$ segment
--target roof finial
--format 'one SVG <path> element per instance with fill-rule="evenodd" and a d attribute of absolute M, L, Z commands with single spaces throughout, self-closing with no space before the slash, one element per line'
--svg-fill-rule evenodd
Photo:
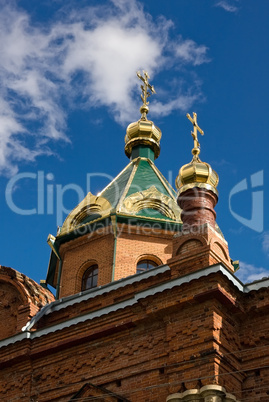
<path fill-rule="evenodd" d="M 188 114 L 186 115 L 187 117 L 191 122 L 193 124 L 194 130 L 191 134 L 194 140 L 194 148 L 192 149 L 193 159 L 194 160 L 199 161 L 199 157 L 198 156 L 200 153 L 200 145 L 198 141 L 197 133 L 197 129 L 201 134 L 202 135 L 204 135 L 204 133 L 202 129 L 198 126 L 197 121 L 197 114 L 193 112 L 193 118 Z"/>
<path fill-rule="evenodd" d="M 141 115 L 142 113 L 141 119 L 143 120 L 147 120 L 147 118 L 146 116 L 149 110 L 148 104 L 150 103 L 147 100 L 150 95 L 151 97 L 151 94 L 156 93 L 154 88 L 153 86 L 149 84 L 148 79 L 150 78 L 147 72 L 148 71 L 143 71 L 144 77 L 140 74 L 140 71 L 137 72 L 137 76 L 144 84 L 145 85 L 141 85 L 142 92 L 141 97 L 143 104 L 140 109 Z M 149 89 L 150 91 L 147 90 Z"/>
<path fill-rule="evenodd" d="M 141 97 L 143 104 L 140 108 L 140 111 L 142 115 L 140 119 L 136 122 L 129 124 L 126 131 L 125 142 L 125 152 L 128 157 L 133 159 L 139 156 L 149 158 L 152 160 L 156 159 L 160 153 L 160 141 L 162 134 L 160 129 L 151 121 L 147 119 L 147 114 L 149 110 L 148 103 L 149 105 L 148 98 L 151 94 L 155 93 L 154 87 L 148 81 L 150 77 L 146 71 L 143 71 L 143 77 L 138 70 L 137 76 L 142 82 L 141 88 L 142 92 Z"/>
<path fill-rule="evenodd" d="M 194 142 L 194 147 L 192 150 L 193 158 L 191 162 L 185 165 L 180 168 L 179 173 L 176 180 L 176 186 L 178 189 L 180 194 L 192 188 L 203 188 L 211 191 L 217 195 L 218 175 L 211 167 L 208 163 L 201 161 L 199 157 L 200 149 L 200 145 L 198 141 L 197 134 L 197 129 L 203 136 L 205 132 L 198 126 L 197 121 L 197 114 L 193 112 L 193 118 L 188 113 L 186 117 L 190 120 L 193 125 L 193 132 L 191 132 Z"/>

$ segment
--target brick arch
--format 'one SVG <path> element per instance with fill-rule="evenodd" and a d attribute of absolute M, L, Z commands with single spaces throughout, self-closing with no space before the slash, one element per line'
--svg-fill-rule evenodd
<path fill-rule="evenodd" d="M 30 296 L 28 295 L 26 290 L 24 286 L 16 280 L 16 276 L 14 279 L 9 278 L 5 275 L 1 275 L 0 273 L 0 283 L 8 285 L 16 289 L 17 293 L 21 300 L 21 304 L 26 304 L 31 302 Z"/>
<path fill-rule="evenodd" d="M 223 246 L 218 242 L 213 242 L 212 246 L 214 247 L 216 251 L 218 251 L 223 254 L 224 258 L 227 260 L 229 260 L 228 254 L 227 253 Z"/>
<path fill-rule="evenodd" d="M 146 253 L 148 254 L 143 254 L 137 257 L 136 261 L 135 266 L 136 267 L 138 263 L 142 260 L 150 260 L 154 262 L 158 265 L 163 265 L 163 263 L 161 259 L 157 256 L 153 254 L 150 254 Z"/>
<path fill-rule="evenodd" d="M 24 306 L 27 306 L 27 300 L 21 292 L 19 288 L 16 284 L 9 280 L 3 280 L 1 277 L 0 282 L 0 294 L 1 302 L 0 317 L 1 327 L 0 340 L 11 336 L 18 332 L 18 323 L 19 319 L 20 311 Z M 27 321 L 27 316 L 23 323 L 25 324 Z"/>
<path fill-rule="evenodd" d="M 76 285 L 75 287 L 76 293 L 80 292 L 81 290 L 82 279 L 85 272 L 89 267 L 93 265 L 97 265 L 99 267 L 97 260 L 93 259 L 88 259 L 81 264 L 77 271 L 76 276 Z"/>
<path fill-rule="evenodd" d="M 23 305 L 29 304 L 33 304 L 39 308 L 42 306 L 55 300 L 53 294 L 49 290 L 45 289 L 39 285 L 34 281 L 23 274 L 17 271 L 12 268 L 3 266 L 0 265 L 0 284 L 8 283 L 15 288 L 21 299 Z"/>
<path fill-rule="evenodd" d="M 201 239 L 193 238 L 187 240 L 182 244 L 180 245 L 176 252 L 176 255 L 188 253 L 192 252 L 195 249 L 200 248 L 204 245 Z"/>
<path fill-rule="evenodd" d="M 0 316 L 1 329 L 0 334 L 0 340 L 11 336 L 21 331 L 22 327 L 36 314 L 40 307 L 54 300 L 54 296 L 49 291 L 44 289 L 34 281 L 15 270 L 9 267 L 0 266 L 0 299 L 1 301 Z"/>

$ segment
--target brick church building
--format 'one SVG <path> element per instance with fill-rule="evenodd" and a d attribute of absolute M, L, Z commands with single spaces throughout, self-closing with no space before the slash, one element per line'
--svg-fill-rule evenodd
<path fill-rule="evenodd" d="M 147 118 L 149 93 L 154 91 L 146 75 L 138 75 L 142 82 L 142 95 L 141 118 L 128 126 L 125 141 L 125 152 L 131 161 L 114 180 L 97 196 L 90 193 L 68 216 L 55 237 L 50 235 L 47 241 L 52 249 L 46 281 L 39 285 L 29 278 L 11 268 L 0 267 L 1 320 L 0 343 L 0 401 L 59 401 L 204 402 L 269 401 L 269 280 L 265 279 L 244 285 L 234 276 L 237 264 L 231 260 L 227 243 L 216 222 L 215 206 L 218 200 L 218 175 L 209 164 L 201 161 L 197 134 L 202 131 L 198 125 L 196 113 L 187 116 L 193 125 L 192 135 L 194 142 L 191 162 L 181 167 L 176 181 L 177 193 L 153 163 L 160 153 L 161 130 Z M 48 289 L 47 284 L 56 289 L 56 299 Z"/>

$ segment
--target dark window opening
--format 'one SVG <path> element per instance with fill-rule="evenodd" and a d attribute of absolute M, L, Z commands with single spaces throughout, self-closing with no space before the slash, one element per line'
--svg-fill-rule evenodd
<path fill-rule="evenodd" d="M 96 264 L 91 266 L 84 272 L 82 280 L 82 291 L 93 288 L 97 287 L 98 273 L 98 265 Z"/>
<path fill-rule="evenodd" d="M 143 272 L 151 269 L 158 266 L 158 264 L 151 260 L 146 259 L 144 260 L 139 261 L 137 265 L 137 269 L 136 273 L 141 273 Z"/>

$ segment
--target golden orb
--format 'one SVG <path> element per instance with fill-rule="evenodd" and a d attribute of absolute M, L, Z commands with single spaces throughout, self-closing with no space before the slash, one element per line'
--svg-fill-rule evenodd
<path fill-rule="evenodd" d="M 147 114 L 149 111 L 149 107 L 146 105 L 142 105 L 140 108 L 140 112 L 143 116 L 143 114 Z"/>
<path fill-rule="evenodd" d="M 146 145 L 153 149 L 155 160 L 159 156 L 160 152 L 160 141 L 162 134 L 160 129 L 151 121 L 145 120 L 141 118 L 141 119 L 136 122 L 129 124 L 126 131 L 125 142 L 125 154 L 129 157 L 131 156 L 132 150 L 135 146 L 142 145 Z M 142 105 L 141 109 L 147 106 Z"/>
<path fill-rule="evenodd" d="M 194 157 L 194 160 L 188 164 L 182 166 L 176 179 L 176 186 L 180 193 L 190 188 L 198 187 L 202 188 L 206 188 L 212 191 L 216 194 L 218 194 L 217 187 L 219 180 L 218 174 L 214 171 L 208 163 L 203 162 L 197 158 L 196 160 Z"/>

